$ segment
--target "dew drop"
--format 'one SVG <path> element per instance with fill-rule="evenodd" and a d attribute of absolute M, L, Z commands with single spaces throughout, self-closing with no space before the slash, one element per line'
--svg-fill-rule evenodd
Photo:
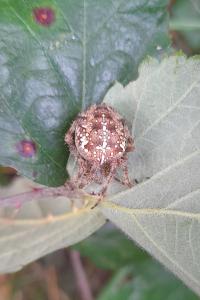
<path fill-rule="evenodd" d="M 24 140 L 20 141 L 20 142 L 16 144 L 16 148 L 19 154 L 24 157 L 27 158 L 33 157 L 35 155 L 36 151 L 36 146 L 34 142 L 32 141 L 27 140 Z"/>
<path fill-rule="evenodd" d="M 91 58 L 90 61 L 91 66 L 94 66 L 95 65 L 95 61 L 94 58 Z"/>
<path fill-rule="evenodd" d="M 157 45 L 156 50 L 160 51 L 161 49 L 162 51 L 162 47 L 159 45 Z"/>
<path fill-rule="evenodd" d="M 56 48 L 59 48 L 60 47 L 60 43 L 61 42 L 57 41 L 55 43 Z"/>
<path fill-rule="evenodd" d="M 33 9 L 33 15 L 36 22 L 43 26 L 50 26 L 55 20 L 55 13 L 53 9 L 48 7 L 38 7 Z"/>

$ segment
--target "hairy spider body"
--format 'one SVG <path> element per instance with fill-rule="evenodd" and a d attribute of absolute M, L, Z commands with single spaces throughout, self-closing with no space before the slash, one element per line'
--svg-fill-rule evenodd
<path fill-rule="evenodd" d="M 65 141 L 68 145 L 71 153 L 77 158 L 78 166 L 78 173 L 75 180 L 80 188 L 92 182 L 103 183 L 102 194 L 106 192 L 108 185 L 115 175 L 117 167 L 122 167 L 124 171 L 124 184 L 131 186 L 130 182 L 128 178 L 127 157 L 127 152 L 133 151 L 134 147 L 133 144 L 133 140 L 130 134 L 127 126 L 121 116 L 111 107 L 104 104 L 92 105 L 89 109 L 84 112 L 80 113 L 72 124 L 65 136 Z"/>

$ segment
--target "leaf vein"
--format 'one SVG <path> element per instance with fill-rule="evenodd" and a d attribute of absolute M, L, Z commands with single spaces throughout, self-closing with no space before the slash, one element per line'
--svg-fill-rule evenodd
<path fill-rule="evenodd" d="M 143 227 L 142 225 L 134 215 L 133 217 L 138 227 L 143 233 L 146 237 L 154 246 L 159 252 L 163 255 L 175 266 L 184 274 L 193 282 L 199 287 L 199 280 L 198 280 L 193 276 L 185 270 L 170 256 L 168 254 L 163 248 L 159 246 L 149 234 Z"/>
<path fill-rule="evenodd" d="M 139 137 L 137 137 L 138 139 L 141 138 L 150 130 L 156 125 L 160 123 L 160 121 L 161 121 L 175 109 L 187 96 L 197 84 L 200 81 L 198 80 L 196 81 L 194 81 L 181 97 L 171 106 L 167 109 L 163 115 L 162 115 L 156 120 L 148 127 L 143 131 Z"/>

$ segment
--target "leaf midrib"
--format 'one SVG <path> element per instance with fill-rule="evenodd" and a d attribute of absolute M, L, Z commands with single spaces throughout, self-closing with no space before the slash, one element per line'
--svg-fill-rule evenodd
<path fill-rule="evenodd" d="M 58 237 L 56 238 L 60 239 L 60 236 L 61 228 L 59 227 L 55 229 L 57 230 L 53 230 L 53 232 L 49 234 L 43 234 L 41 239 L 41 237 L 35 241 L 36 240 L 31 240 L 33 241 L 27 244 L 29 245 L 23 245 L 23 250 L 32 248 L 42 243 L 43 244 L 48 244 L 46 243 L 49 239 L 51 242 L 51 247 L 53 242 L 56 246 L 55 239 L 52 238 L 54 237 Z M 0 255 L 0 259 L 1 261 L 2 257 L 9 255 L 13 255 L 15 252 L 16 254 L 21 252 L 21 247 L 19 248 L 10 250 L 10 252 L 4 252 L 1 254 Z M 66 241 L 67 243 L 68 239 L 69 236 L 73 237 L 73 232 L 75 231 L 76 233 L 77 229 L 77 228 L 72 226 L 71 229 L 66 231 Z M 79 223 L 78 227 L 80 227 L 80 226 L 84 228 L 87 224 L 88 223 L 90 223 L 90 219 L 89 218 L 85 218 L 81 225 Z M 37 228 L 35 228 L 34 227 L 33 232 L 36 231 L 37 233 Z M 64 222 L 63 227 L 66 227 L 67 224 L 66 225 Z M 75 215 L 74 213 L 74 217 L 77 217 L 76 213 Z M 15 241 L 15 237 L 13 234 L 13 238 Z M 73 239 L 74 240 L 78 239 L 77 238 L 77 237 Z M 68 245 L 70 244 L 72 243 L 68 243 Z M 62 232 L 64 232 L 63 229 Z M 62 237 L 61 240 L 63 240 Z"/>
<path fill-rule="evenodd" d="M 141 139 L 147 132 L 157 125 L 170 114 L 173 110 L 177 108 L 178 106 L 187 96 L 200 81 L 198 80 L 197 80 L 192 83 L 181 97 L 171 106 L 157 119 L 148 127 L 138 136 L 135 140 Z M 150 76 L 146 78 L 149 80 L 149 79 Z M 138 108 L 137 109 L 138 111 Z"/>
<path fill-rule="evenodd" d="M 0 218 L 0 224 L 5 225 L 9 225 L 16 226 L 16 225 L 20 226 L 24 225 L 26 226 L 30 226 L 37 225 L 35 226 L 45 225 L 66 221 L 69 219 L 79 217 L 84 214 L 89 212 L 93 213 L 91 211 L 91 207 L 87 207 L 85 208 L 80 209 L 76 212 L 73 212 L 71 211 L 61 215 L 53 215 L 45 217 L 34 219 L 15 219 L 11 220 L 7 218 Z"/>
<path fill-rule="evenodd" d="M 163 255 L 186 276 L 198 287 L 200 286 L 199 281 L 193 276 L 180 266 L 177 261 L 176 261 L 170 256 L 168 254 L 163 248 L 159 246 L 149 234 L 143 227 L 142 225 L 135 216 L 131 216 L 134 218 L 136 224 L 146 237 L 154 246 L 159 252 Z"/>
<path fill-rule="evenodd" d="M 200 222 L 200 213 L 194 213 L 178 210 L 162 208 L 130 208 L 119 205 L 112 202 L 106 201 L 102 201 L 104 202 L 100 205 L 104 208 L 110 208 L 117 211 L 121 211 L 132 215 L 152 215 L 156 217 L 157 216 L 166 216 L 168 215 L 173 216 L 182 217 L 190 219 L 194 219 Z"/>
<path fill-rule="evenodd" d="M 115 198 L 119 199 L 120 197 L 122 198 L 126 196 L 126 194 L 130 194 L 130 193 L 134 192 L 134 189 L 139 188 L 140 188 L 145 185 L 148 184 L 153 181 L 162 176 L 168 172 L 172 169 L 177 167 L 177 166 L 181 165 L 192 158 L 199 155 L 200 153 L 200 149 L 196 150 L 198 151 L 193 152 L 189 155 L 185 157 L 180 160 L 179 160 L 167 167 L 158 172 L 149 179 L 136 185 L 131 188 L 127 189 L 123 191 L 121 191 L 114 195 L 110 197 L 110 198 L 113 202 Z"/>
<path fill-rule="evenodd" d="M 129 214 L 133 218 L 140 231 L 144 232 L 143 233 L 146 237 L 155 247 L 159 252 L 163 255 L 184 274 L 193 282 L 199 287 L 199 281 L 189 273 L 185 270 L 170 256 L 168 254 L 164 249 L 159 246 L 144 228 L 137 218 L 136 216 L 143 214 L 144 215 L 152 215 L 156 216 L 169 215 L 173 215 L 179 217 L 186 217 L 200 221 L 200 213 L 196 214 L 192 213 L 188 213 L 180 211 L 175 210 L 159 209 L 139 209 L 127 208 L 114 204 L 110 202 L 104 202 L 101 204 L 102 208 L 108 208 L 121 212 L 119 211 Z M 117 222 L 115 222 L 116 224 L 117 226 Z"/>

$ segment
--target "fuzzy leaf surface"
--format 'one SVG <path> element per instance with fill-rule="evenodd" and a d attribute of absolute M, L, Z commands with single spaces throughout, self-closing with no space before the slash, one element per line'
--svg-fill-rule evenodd
<path fill-rule="evenodd" d="M 200 58 L 198 57 L 187 59 L 183 56 L 173 56 L 165 59 L 160 63 L 153 59 L 146 60 L 141 66 L 139 79 L 131 84 L 120 94 L 119 90 L 124 88 L 117 85 L 116 90 L 118 96 L 124 103 L 122 115 L 125 111 L 125 107 L 129 104 L 128 122 L 129 116 L 134 115 L 134 121 L 132 125 L 132 133 L 135 140 L 135 151 L 129 155 L 129 167 L 131 179 L 135 178 L 140 182 L 136 186 L 109 196 L 101 205 L 103 214 L 134 240 L 179 277 L 191 288 L 200 295 L 200 176 Z M 110 93 L 110 103 L 115 93 L 115 87 Z"/>
<path fill-rule="evenodd" d="M 56 250 L 69 246 L 82 240 L 90 235 L 104 224 L 105 220 L 99 210 L 93 210 L 89 207 L 83 207 L 73 211 L 71 207 L 72 202 L 66 197 L 59 197 L 55 198 L 49 197 L 40 201 L 35 201 L 27 203 L 20 208 L 17 212 L 9 209 L 0 209 L 0 273 L 8 273 L 17 271 L 27 264 Z M 5 196 L 31 190 L 33 188 L 37 186 L 27 180 L 19 179 L 13 184 L 12 188 L 1 188 L 0 193 Z"/>

